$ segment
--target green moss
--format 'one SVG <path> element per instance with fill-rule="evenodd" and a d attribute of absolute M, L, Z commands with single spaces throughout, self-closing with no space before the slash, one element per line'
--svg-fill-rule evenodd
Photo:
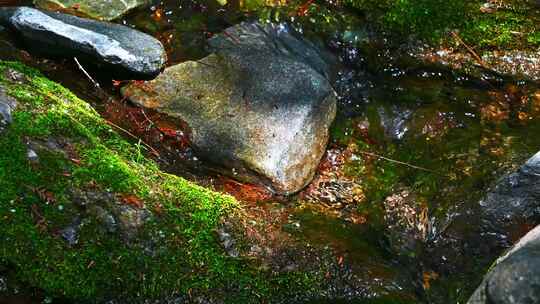
<path fill-rule="evenodd" d="M 79 302 L 94 301 L 110 297 L 121 297 L 130 299 L 157 298 L 175 294 L 208 294 L 232 303 L 254 302 L 277 294 L 281 296 L 301 290 L 307 293 L 318 286 L 319 278 L 314 273 L 296 272 L 276 275 L 258 268 L 257 263 L 227 256 L 216 239 L 214 231 L 225 216 L 229 216 L 240 207 L 232 197 L 213 192 L 178 177 L 161 172 L 155 163 L 142 155 L 140 148 L 125 141 L 87 104 L 59 85 L 46 79 L 38 72 L 17 63 L 0 62 L 0 84 L 19 101 L 12 125 L 0 137 L 0 214 L 2 225 L 0 232 L 0 264 L 14 270 L 18 279 L 30 286 L 41 289 L 51 297 L 64 297 Z M 161 209 L 139 234 L 139 241 L 128 246 L 118 236 L 108 233 L 97 220 L 87 217 L 80 229 L 79 244 L 70 248 L 58 233 L 81 212 L 71 202 L 73 189 L 90 189 L 140 197 L 149 210 Z M 38 150 L 39 162 L 33 164 L 26 158 L 28 141 L 47 141 L 48 138 L 62 138 L 69 144 L 69 156 L 60 151 Z M 3 77 L 8 69 L 24 74 L 27 79 L 21 83 L 14 83 Z"/>
<path fill-rule="evenodd" d="M 398 41 L 413 36 L 435 44 L 441 43 L 454 45 L 456 41 L 451 32 L 456 31 L 464 41 L 471 46 L 483 49 L 497 48 L 502 49 L 534 49 L 539 46 L 540 40 L 538 36 L 540 20 L 540 10 L 530 1 L 520 0 L 504 1 L 504 6 L 497 9 L 490 13 L 482 12 L 481 7 L 487 1 L 479 1 L 457 0 L 453 1 L 435 0 L 386 0 L 380 1 L 358 0 L 345 0 L 336 5 L 330 1 L 315 1 L 306 6 L 306 1 L 290 1 L 286 7 L 274 8 L 256 8 L 261 17 L 268 20 L 278 20 L 289 19 L 293 15 L 295 22 L 301 23 L 305 31 L 313 31 L 317 34 L 330 37 L 336 33 L 343 33 L 349 30 L 356 30 L 363 27 L 366 23 L 390 34 Z"/>

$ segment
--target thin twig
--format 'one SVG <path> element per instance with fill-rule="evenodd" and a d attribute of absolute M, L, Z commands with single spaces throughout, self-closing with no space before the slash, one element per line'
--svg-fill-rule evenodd
<path fill-rule="evenodd" d="M 148 117 L 143 108 L 141 108 L 141 112 L 146 120 L 149 124 L 150 129 L 151 128 L 157 125 Z"/>
<path fill-rule="evenodd" d="M 436 174 L 441 176 L 450 177 L 433 170 L 418 166 L 400 161 L 388 158 L 374 153 L 363 151 L 358 151 L 358 153 L 359 153 L 370 156 L 385 160 L 390 162 L 406 166 L 411 168 L 420 170 Z"/>
<path fill-rule="evenodd" d="M 160 155 L 158 151 L 138 137 L 129 131 L 121 127 L 110 121 L 106 120 L 104 121 L 111 126 L 116 128 L 121 131 L 133 138 L 137 140 L 153 153 L 158 156 Z"/>
<path fill-rule="evenodd" d="M 483 61 L 479 55 L 474 51 L 474 49 L 465 43 L 456 32 L 452 31 L 451 33 L 456 40 L 466 48 L 469 52 L 478 62 L 482 67 L 487 68 L 488 68 L 487 64 Z"/>
<path fill-rule="evenodd" d="M 98 82 L 93 79 L 90 75 L 84 68 L 80 63 L 76 57 L 74 57 L 74 60 L 78 67 L 84 74 L 92 83 L 97 89 L 101 90 L 101 88 Z"/>
<path fill-rule="evenodd" d="M 203 60 L 199 60 L 195 62 L 197 62 L 197 63 L 202 65 L 216 69 L 217 69 L 217 66 L 212 65 L 204 62 L 201 61 Z"/>
<path fill-rule="evenodd" d="M 240 40 L 232 34 L 228 33 L 227 30 L 224 30 L 223 33 L 226 37 L 230 38 L 230 40 L 231 40 L 236 44 L 240 44 Z"/>
<path fill-rule="evenodd" d="M 144 109 L 141 108 L 141 111 L 146 120 L 150 123 L 149 128 L 155 127 L 154 128 L 164 137 L 166 137 L 168 135 L 158 127 L 156 123 L 149 118 L 145 112 Z"/>

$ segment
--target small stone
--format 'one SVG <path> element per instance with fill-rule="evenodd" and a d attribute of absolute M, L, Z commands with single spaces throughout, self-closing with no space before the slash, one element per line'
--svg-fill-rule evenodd
<path fill-rule="evenodd" d="M 27 82 L 27 80 L 26 76 L 22 73 L 18 71 L 11 69 L 7 69 L 5 73 L 7 78 L 11 81 L 19 84 Z"/>
<path fill-rule="evenodd" d="M 0 294 L 5 293 L 8 291 L 7 277 L 6 279 L 4 276 L 0 276 Z"/>
<path fill-rule="evenodd" d="M 114 216 L 103 208 L 99 206 L 91 206 L 93 207 L 89 208 L 89 213 L 91 213 L 103 226 L 107 232 L 112 233 L 116 232 L 118 228 L 118 225 Z"/>
<path fill-rule="evenodd" d="M 290 264 L 286 266 L 283 269 L 284 272 L 290 272 L 295 271 L 298 267 L 298 265 L 294 264 Z"/>
<path fill-rule="evenodd" d="M 232 248 L 228 250 L 227 249 L 227 254 L 232 257 L 239 257 L 239 252 L 236 248 Z"/>
<path fill-rule="evenodd" d="M 236 242 L 233 238 L 231 234 L 225 231 L 225 228 L 221 228 L 217 230 L 218 237 L 227 254 L 232 257 L 237 257 L 239 256 L 239 252 L 237 248 L 236 247 Z"/>
<path fill-rule="evenodd" d="M 6 127 L 12 122 L 11 109 L 7 104 L 1 101 L 0 102 L 0 131 L 4 128 Z"/>
<path fill-rule="evenodd" d="M 136 208 L 129 206 L 122 205 L 117 207 L 114 210 L 116 221 L 120 230 L 120 231 L 127 241 L 134 239 L 137 234 L 139 230 L 144 224 L 150 220 L 151 214 L 148 210 Z"/>
<path fill-rule="evenodd" d="M 65 228 L 60 231 L 60 234 L 65 241 L 71 246 L 78 244 L 79 240 L 79 233 L 81 222 L 80 218 L 76 218 L 69 226 Z"/>
<path fill-rule="evenodd" d="M 0 134 L 5 130 L 12 121 L 12 112 L 14 109 L 16 105 L 16 101 L 5 93 L 5 89 L 1 86 L 0 87 Z"/>
<path fill-rule="evenodd" d="M 33 150 L 29 148 L 27 151 L 27 157 L 30 162 L 35 163 L 39 162 L 39 157 L 37 153 Z"/>

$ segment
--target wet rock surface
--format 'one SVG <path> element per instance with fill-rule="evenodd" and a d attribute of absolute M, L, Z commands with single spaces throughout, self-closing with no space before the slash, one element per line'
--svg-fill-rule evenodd
<path fill-rule="evenodd" d="M 135 103 L 184 120 L 190 126 L 192 146 L 206 159 L 224 168 L 227 173 L 242 179 L 261 182 L 272 187 L 277 192 L 287 194 L 299 191 L 311 180 L 325 149 L 328 138 L 328 129 L 335 116 L 336 108 L 336 99 L 329 81 L 332 76 L 331 65 L 324 54 L 310 43 L 296 36 L 284 25 L 244 23 L 226 30 L 226 34 L 218 35 L 209 41 L 212 54 L 202 60 L 187 62 L 168 68 L 155 80 L 142 85 L 134 83 L 124 89 L 123 94 Z"/>
<path fill-rule="evenodd" d="M 34 0 L 34 4 L 38 7 L 50 10 L 57 10 L 75 15 L 101 20 L 111 20 L 116 19 L 127 13 L 128 11 L 146 4 L 150 1 L 144 0 L 67 0 Z"/>
<path fill-rule="evenodd" d="M 415 43 L 402 52 L 411 54 L 415 58 L 426 63 L 436 63 L 454 69 L 463 71 L 471 75 L 481 76 L 486 73 L 494 73 L 519 78 L 523 78 L 536 81 L 540 80 L 540 56 L 537 51 L 529 50 L 504 50 L 486 51 L 479 55 L 485 66 L 482 66 L 474 56 L 469 53 L 450 48 L 445 49 L 435 48 L 419 43 Z"/>
<path fill-rule="evenodd" d="M 423 250 L 423 259 L 424 267 L 444 276 L 446 280 L 467 278 L 476 284 L 481 283 L 477 273 L 482 273 L 489 269 L 492 262 L 530 229 L 540 223 L 538 206 L 540 190 L 538 186 L 540 180 L 538 176 L 540 153 L 537 153 L 516 171 L 506 175 L 494 183 L 479 202 L 471 204 L 457 204 L 447 211 L 446 217 L 436 221 L 430 230 L 430 237 Z M 530 303 L 517 296 L 512 301 L 508 296 L 521 288 L 516 286 L 537 286 L 537 281 L 525 279 L 538 275 L 528 271 L 538 265 L 538 249 L 527 250 L 519 254 L 516 249 L 511 249 L 518 253 L 506 262 L 501 263 L 503 257 L 497 261 L 497 266 L 486 276 L 482 285 L 476 292 L 470 303 Z M 498 300 L 490 296 L 486 299 L 486 293 L 491 287 Z M 473 286 L 465 286 L 469 291 L 464 292 L 467 297 L 474 291 Z M 526 236 L 524 240 L 530 240 L 531 236 Z M 443 298 L 439 298 L 436 302 L 441 302 Z M 526 291 L 522 296 L 527 297 Z M 449 291 L 445 289 L 441 294 Z"/>
<path fill-rule="evenodd" d="M 540 300 L 540 226 L 538 226 L 527 234 L 504 255 L 497 260 L 495 264 L 485 277 L 481 284 L 467 303 L 472 304 L 495 303 L 505 303 L 509 304 L 520 303 L 538 303 Z"/>
<path fill-rule="evenodd" d="M 385 213 L 384 217 L 387 227 L 387 233 L 391 246 L 397 253 L 405 255 L 416 253 L 427 240 L 430 232 L 431 225 L 426 204 L 419 200 L 414 195 L 410 189 L 403 189 L 385 199 L 384 204 Z"/>
<path fill-rule="evenodd" d="M 135 240 L 143 226 L 152 219 L 152 213 L 143 206 L 133 204 L 135 198 L 131 197 L 121 196 L 110 192 L 74 189 L 71 194 L 73 201 L 78 207 L 83 217 L 87 219 L 95 221 L 108 233 L 118 233 L 127 244 Z"/>
<path fill-rule="evenodd" d="M 15 108 L 16 104 L 16 100 L 10 97 L 5 94 L 5 90 L 0 86 L 0 134 L 3 132 L 12 121 L 12 110 Z"/>
<path fill-rule="evenodd" d="M 483 214 L 482 214 L 484 229 L 501 235 L 509 238 L 512 232 L 517 226 L 524 225 L 530 225 L 534 226 L 540 222 L 540 152 L 532 157 L 517 171 L 502 178 L 480 203 Z"/>
<path fill-rule="evenodd" d="M 166 55 L 161 43 L 153 37 L 125 26 L 85 19 L 65 14 L 45 12 L 26 7 L 0 9 L 0 23 L 4 24 L 19 34 L 28 47 L 34 51 L 46 55 L 66 57 L 75 57 L 101 66 L 111 71 L 114 76 L 122 78 L 151 78 L 156 76 L 162 68 L 166 60 Z"/>

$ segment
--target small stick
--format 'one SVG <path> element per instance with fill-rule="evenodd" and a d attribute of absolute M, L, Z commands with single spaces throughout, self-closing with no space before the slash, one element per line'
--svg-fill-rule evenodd
<path fill-rule="evenodd" d="M 228 33 L 227 30 L 224 30 L 223 32 L 225 36 L 226 36 L 232 40 L 235 44 L 240 44 L 240 40 L 232 34 Z"/>
<path fill-rule="evenodd" d="M 203 62 L 200 60 L 199 60 L 195 62 L 198 62 L 196 63 L 206 66 L 216 69 L 217 69 L 217 67 L 213 65 Z"/>
<path fill-rule="evenodd" d="M 84 68 L 80 63 L 76 57 L 74 57 L 74 60 L 78 67 L 84 74 L 92 83 L 97 89 L 101 90 L 101 88 L 98 82 L 93 79 L 90 75 Z"/>
<path fill-rule="evenodd" d="M 473 57 L 477 60 L 479 64 L 485 68 L 487 68 L 487 65 L 481 58 L 474 50 L 474 49 L 467 45 L 460 37 L 456 32 L 452 31 L 451 33 L 456 40 L 466 48 Z"/>
<path fill-rule="evenodd" d="M 394 163 L 404 165 L 411 168 L 420 170 L 436 174 L 441 176 L 450 177 L 448 176 L 440 173 L 433 170 L 418 166 L 407 163 L 400 161 L 388 158 L 374 153 L 363 151 L 358 151 L 358 153 L 359 153 L 370 156 L 385 160 Z"/>
<path fill-rule="evenodd" d="M 152 127 L 156 125 L 147 115 L 144 110 L 144 109 L 141 108 L 141 112 L 146 120 L 150 123 L 150 127 Z"/>
<path fill-rule="evenodd" d="M 137 140 L 141 143 L 148 149 L 153 153 L 158 156 L 160 155 L 158 151 L 138 137 L 129 131 L 121 127 L 110 121 L 106 120 L 105 120 L 107 124 L 111 125 L 111 126 L 116 128 L 121 131 L 133 138 Z"/>
<path fill-rule="evenodd" d="M 161 135 L 165 137 L 167 134 L 158 127 L 157 124 L 152 121 L 147 115 L 144 110 L 145 109 L 141 109 L 141 111 L 146 120 L 150 123 L 149 128 L 154 128 L 159 131 Z"/>

